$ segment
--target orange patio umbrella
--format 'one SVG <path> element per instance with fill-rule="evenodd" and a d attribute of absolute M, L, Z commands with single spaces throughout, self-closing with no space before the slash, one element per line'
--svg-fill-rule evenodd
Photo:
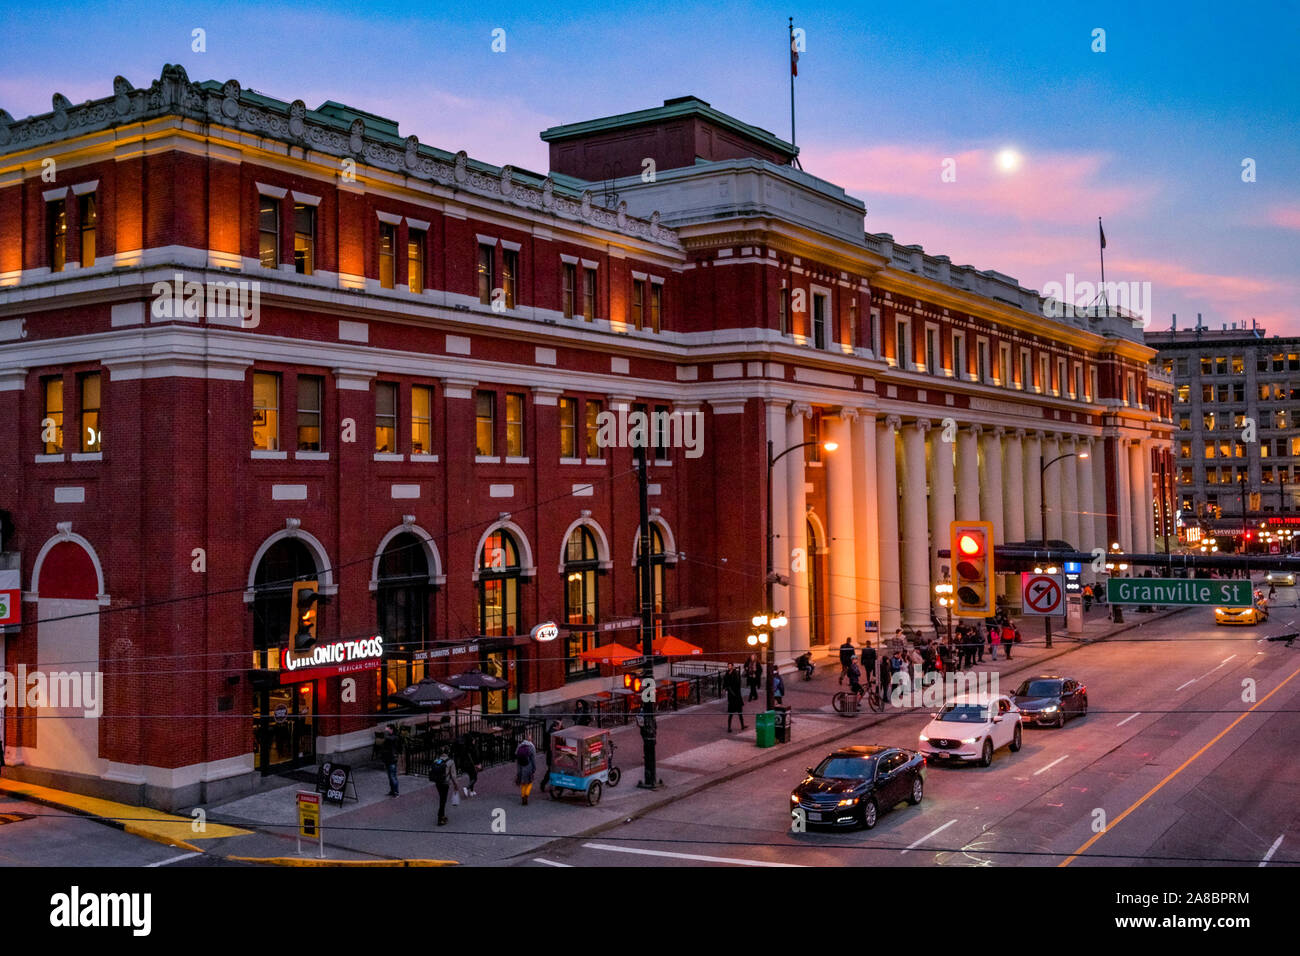
<path fill-rule="evenodd" d="M 704 652 L 702 648 L 671 635 L 665 635 L 656 640 L 652 645 L 655 655 L 668 657 L 700 655 Z"/>
<path fill-rule="evenodd" d="M 641 660 L 643 656 L 639 650 L 634 650 L 616 642 L 608 644 L 587 650 L 577 655 L 580 659 L 595 663 L 615 665 L 621 665 Z"/>

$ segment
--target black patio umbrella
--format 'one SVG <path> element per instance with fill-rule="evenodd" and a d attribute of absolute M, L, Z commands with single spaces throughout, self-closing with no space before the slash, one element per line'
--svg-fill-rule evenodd
<path fill-rule="evenodd" d="M 498 690 L 505 689 L 509 686 L 506 680 L 486 673 L 478 669 L 471 669 L 447 678 L 446 682 L 456 688 L 467 691 L 478 690 Z"/>
<path fill-rule="evenodd" d="M 394 696 L 409 706 L 425 709 L 460 700 L 466 696 L 464 691 L 431 678 L 425 678 L 417 683 L 407 687 Z"/>

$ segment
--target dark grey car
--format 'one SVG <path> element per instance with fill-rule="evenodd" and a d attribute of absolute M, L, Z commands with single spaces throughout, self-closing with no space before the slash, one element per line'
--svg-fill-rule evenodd
<path fill-rule="evenodd" d="M 1086 715 L 1088 707 L 1087 688 L 1081 681 L 1056 675 L 1037 675 L 1024 680 L 1012 694 L 1013 700 L 1021 712 L 1023 725 L 1031 725 L 1063 727 L 1068 718 Z"/>

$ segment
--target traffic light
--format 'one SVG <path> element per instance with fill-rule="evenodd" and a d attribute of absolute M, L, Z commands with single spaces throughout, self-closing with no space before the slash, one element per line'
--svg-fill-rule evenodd
<path fill-rule="evenodd" d="M 318 593 L 315 582 L 294 582 L 293 587 L 292 606 L 293 650 L 300 651 L 311 648 L 316 640 L 317 606 L 326 601 Z"/>
<path fill-rule="evenodd" d="M 950 524 L 950 554 L 954 569 L 955 598 L 953 612 L 957 617 L 984 618 L 994 614 L 994 560 L 993 527 L 990 522 L 974 521 L 955 521 Z"/>
<path fill-rule="evenodd" d="M 629 689 L 636 693 L 640 694 L 642 687 L 642 677 L 629 673 L 625 673 L 623 676 L 624 689 Z"/>

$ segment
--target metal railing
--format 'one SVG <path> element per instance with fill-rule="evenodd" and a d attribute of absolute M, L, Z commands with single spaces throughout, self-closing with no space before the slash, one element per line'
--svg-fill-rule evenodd
<path fill-rule="evenodd" d="M 403 749 L 404 773 L 411 775 L 427 775 L 438 752 L 444 746 L 453 747 L 458 738 L 463 737 L 473 744 L 481 764 L 485 767 L 511 762 L 522 739 L 529 739 L 542 755 L 544 742 L 545 718 L 539 716 L 499 715 L 457 712 L 452 722 L 431 724 L 427 729 L 417 725 L 406 740 Z"/>

